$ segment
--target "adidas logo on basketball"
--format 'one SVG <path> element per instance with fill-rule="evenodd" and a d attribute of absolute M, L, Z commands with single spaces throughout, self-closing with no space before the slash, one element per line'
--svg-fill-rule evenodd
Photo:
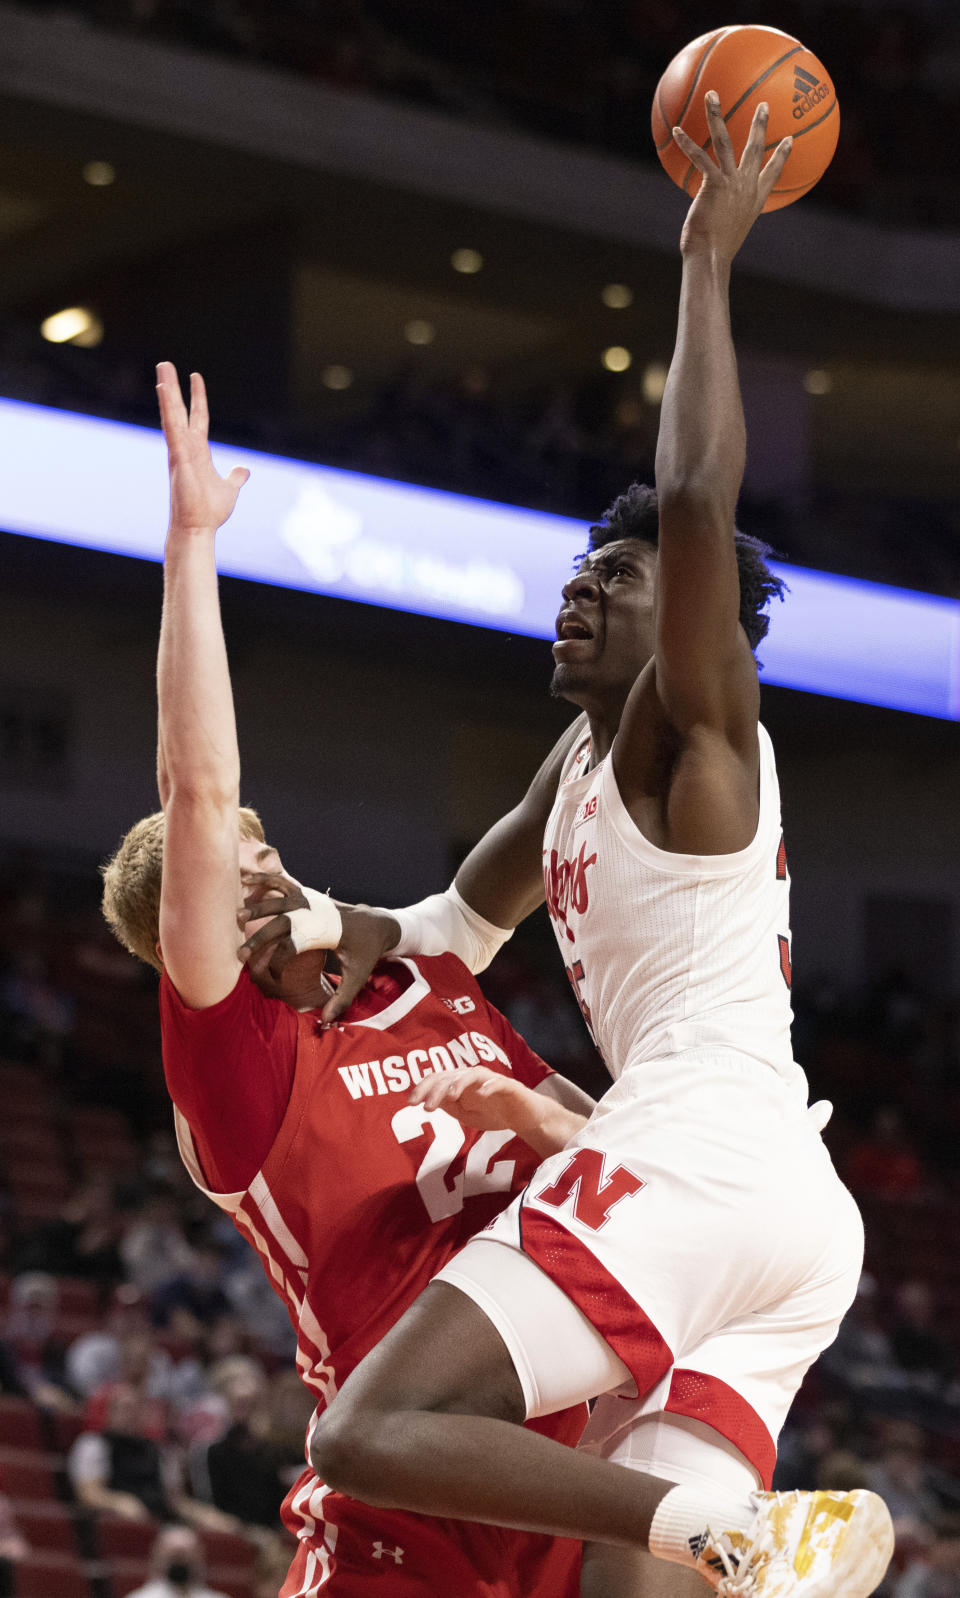
<path fill-rule="evenodd" d="M 830 85 L 817 79 L 814 75 L 796 66 L 794 75 L 793 118 L 799 119 L 830 95 Z"/>

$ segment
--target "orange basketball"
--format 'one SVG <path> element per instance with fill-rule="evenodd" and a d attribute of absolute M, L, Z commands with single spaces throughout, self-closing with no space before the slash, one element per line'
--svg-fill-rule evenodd
<path fill-rule="evenodd" d="M 791 134 L 795 143 L 778 182 L 763 210 L 776 210 L 802 197 L 817 183 L 833 157 L 839 135 L 839 109 L 834 85 L 822 63 L 794 37 L 766 26 L 738 25 L 719 28 L 692 41 L 674 57 L 659 82 L 652 107 L 652 131 L 659 159 L 672 180 L 691 197 L 697 193 L 702 177 L 672 139 L 672 127 L 679 126 L 706 150 L 711 146 L 703 99 L 708 89 L 717 91 L 736 157 L 740 159 L 757 104 L 765 100 L 769 106 L 766 150 L 770 153 L 783 138 Z"/>

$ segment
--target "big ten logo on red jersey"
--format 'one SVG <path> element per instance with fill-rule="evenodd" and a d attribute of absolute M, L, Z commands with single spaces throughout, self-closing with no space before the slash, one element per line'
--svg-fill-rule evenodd
<path fill-rule="evenodd" d="M 578 1222 L 596 1232 L 606 1225 L 613 1207 L 626 1198 L 634 1196 L 647 1184 L 625 1165 L 618 1165 L 607 1175 L 605 1171 L 605 1156 L 602 1151 L 588 1147 L 577 1150 L 554 1183 L 531 1195 L 540 1203 L 562 1208 L 572 1196 L 574 1214 Z"/>
<path fill-rule="evenodd" d="M 459 1015 L 470 1013 L 476 1009 L 475 1001 L 470 996 L 463 996 L 453 999 L 442 996 L 441 1001 L 448 1009 Z"/>
<path fill-rule="evenodd" d="M 582 916 L 589 907 L 588 869 L 597 862 L 597 853 L 586 856 L 586 844 L 582 844 L 578 855 L 572 859 L 559 859 L 557 850 L 552 850 L 544 862 L 545 897 L 549 914 L 564 931 L 569 941 L 574 942 L 574 934 L 569 925 L 567 917 L 571 910 Z"/>
<path fill-rule="evenodd" d="M 788 989 L 792 989 L 792 965 L 790 941 L 789 935 L 778 934 L 779 965 L 782 977 Z M 776 881 L 789 884 L 789 876 L 784 834 L 781 834 L 776 857 Z"/>

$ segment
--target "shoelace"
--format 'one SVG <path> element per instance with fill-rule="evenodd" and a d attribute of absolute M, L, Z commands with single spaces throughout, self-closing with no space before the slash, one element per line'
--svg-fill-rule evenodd
<path fill-rule="evenodd" d="M 734 1551 L 727 1534 L 715 1535 L 708 1530 L 708 1537 L 700 1556 L 701 1562 L 708 1553 L 714 1555 L 723 1566 L 724 1574 L 718 1581 L 716 1589 L 719 1598 L 752 1598 L 756 1592 L 758 1568 L 777 1557 L 772 1529 L 768 1525 L 740 1551 Z"/>

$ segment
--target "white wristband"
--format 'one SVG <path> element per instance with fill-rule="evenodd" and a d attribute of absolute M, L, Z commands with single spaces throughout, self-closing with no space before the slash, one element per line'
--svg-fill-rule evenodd
<path fill-rule="evenodd" d="M 342 939 L 342 919 L 335 903 L 328 895 L 304 886 L 302 891 L 308 902 L 308 908 L 301 908 L 289 913 L 290 938 L 297 953 L 312 949 L 335 949 Z"/>

